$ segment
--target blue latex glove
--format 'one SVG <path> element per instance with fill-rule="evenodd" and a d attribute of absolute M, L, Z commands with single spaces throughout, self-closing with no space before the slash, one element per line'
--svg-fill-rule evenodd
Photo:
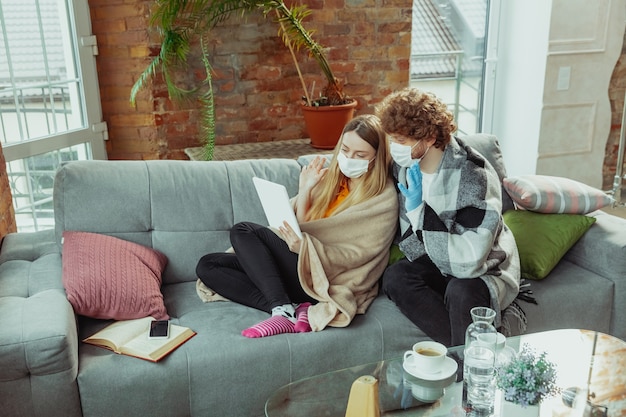
<path fill-rule="evenodd" d="M 411 167 L 407 169 L 406 176 L 408 188 L 399 182 L 398 187 L 405 198 L 405 207 L 408 212 L 417 208 L 423 202 L 422 193 L 422 174 L 418 162 L 415 162 Z"/>

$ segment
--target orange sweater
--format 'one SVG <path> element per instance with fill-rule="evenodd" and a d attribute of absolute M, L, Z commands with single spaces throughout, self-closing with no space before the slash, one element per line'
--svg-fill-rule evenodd
<path fill-rule="evenodd" d="M 340 189 L 334 200 L 332 200 L 327 209 L 324 215 L 324 219 L 325 218 L 329 217 L 332 212 L 348 195 L 350 191 L 348 187 L 347 181 L 344 180 L 340 185 Z"/>

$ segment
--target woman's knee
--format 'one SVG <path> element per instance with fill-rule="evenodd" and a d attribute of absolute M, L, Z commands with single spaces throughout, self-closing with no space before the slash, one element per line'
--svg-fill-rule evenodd
<path fill-rule="evenodd" d="M 222 264 L 221 259 L 225 256 L 232 255 L 225 253 L 210 253 L 203 256 L 199 261 L 196 267 L 196 275 L 206 284 L 209 280 L 210 275 L 211 277 L 211 271 Z"/>
<path fill-rule="evenodd" d="M 251 222 L 240 222 L 235 224 L 231 227 L 230 232 L 231 237 L 234 235 L 243 234 L 247 234 L 252 232 L 256 232 L 259 229 L 263 228 L 264 226 Z"/>

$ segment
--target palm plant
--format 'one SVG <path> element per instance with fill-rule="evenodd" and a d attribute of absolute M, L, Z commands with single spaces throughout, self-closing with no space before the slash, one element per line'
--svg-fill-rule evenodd
<path fill-rule="evenodd" d="M 213 158 L 215 138 L 215 112 L 212 82 L 212 70 L 208 48 L 211 32 L 215 26 L 231 17 L 235 12 L 244 15 L 259 10 L 266 19 L 273 14 L 279 26 L 278 33 L 284 43 L 288 47 L 299 75 L 308 105 L 331 105 L 344 104 L 350 101 L 343 93 L 341 84 L 334 75 L 326 58 L 323 47 L 313 39 L 312 32 L 304 28 L 303 21 L 311 12 L 306 5 L 287 6 L 283 0 L 157 0 L 153 7 L 150 22 L 150 26 L 157 30 L 161 38 L 161 48 L 159 53 L 142 73 L 132 88 L 130 99 L 133 106 L 140 90 L 146 86 L 154 77 L 161 73 L 171 99 L 175 101 L 181 101 L 197 99 L 201 102 L 201 113 L 202 139 L 204 143 L 204 159 L 209 160 Z M 318 100 L 311 99 L 299 69 L 294 51 L 304 47 L 319 65 L 327 81 L 327 85 L 322 91 L 322 97 Z M 177 85 L 175 74 L 180 70 L 186 68 L 193 45 L 199 45 L 200 52 L 206 78 L 199 85 L 190 89 Z"/>

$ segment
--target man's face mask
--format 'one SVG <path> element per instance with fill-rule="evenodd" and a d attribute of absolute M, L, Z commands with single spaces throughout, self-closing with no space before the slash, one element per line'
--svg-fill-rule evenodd
<path fill-rule="evenodd" d="M 402 145 L 392 141 L 390 145 L 390 152 L 393 159 L 397 164 L 403 167 L 410 167 L 414 161 L 420 162 L 427 154 L 430 147 L 428 147 L 425 153 L 419 158 L 413 159 L 412 156 L 412 152 L 413 148 L 421 142 L 418 142 L 412 146 Z"/>

